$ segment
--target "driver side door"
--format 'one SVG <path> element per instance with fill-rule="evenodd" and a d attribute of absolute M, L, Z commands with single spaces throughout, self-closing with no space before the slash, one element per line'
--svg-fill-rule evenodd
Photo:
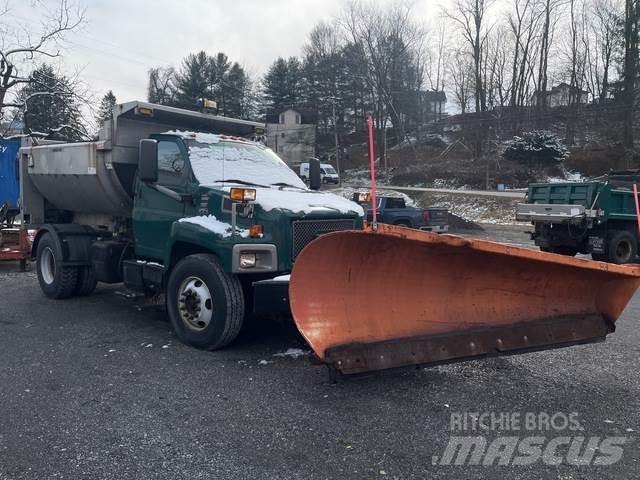
<path fill-rule="evenodd" d="M 185 213 L 185 202 L 177 200 L 157 191 L 149 185 L 143 182 L 138 182 L 136 190 L 136 196 L 133 214 L 133 226 L 137 256 L 159 260 L 163 260 L 165 256 L 165 249 L 172 225 L 176 221 L 183 217 Z M 190 187 L 187 154 L 183 144 L 175 139 L 159 139 L 158 144 L 158 184 L 181 194 L 189 194 Z"/>

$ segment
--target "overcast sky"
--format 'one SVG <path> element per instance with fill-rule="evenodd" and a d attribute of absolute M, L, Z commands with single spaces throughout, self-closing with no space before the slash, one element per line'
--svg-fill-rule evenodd
<path fill-rule="evenodd" d="M 330 20 L 339 14 L 346 0 L 80 0 L 86 7 L 86 22 L 81 31 L 69 35 L 62 62 L 67 71 L 82 69 L 81 77 L 100 95 L 112 88 L 119 102 L 146 98 L 147 70 L 155 66 L 172 65 L 177 66 L 186 54 L 202 50 L 212 53 L 221 51 L 244 66 L 253 78 L 262 75 L 270 64 L 279 56 L 299 55 L 310 29 L 321 19 Z M 414 10 L 419 21 L 437 20 L 439 13 L 438 5 L 449 0 L 414 0 Z M 17 22 L 34 14 L 26 0 L 10 0 L 11 14 Z M 56 5 L 59 0 L 44 0 L 44 4 Z"/>

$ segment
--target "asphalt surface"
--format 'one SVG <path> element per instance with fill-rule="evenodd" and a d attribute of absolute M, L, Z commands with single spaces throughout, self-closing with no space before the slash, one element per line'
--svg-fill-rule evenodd
<path fill-rule="evenodd" d="M 264 322 L 245 332 L 233 348 L 211 353 L 188 348 L 175 340 L 165 314 L 154 309 L 139 310 L 127 300 L 114 294 L 116 288 L 101 286 L 94 296 L 63 301 L 46 300 L 40 292 L 33 271 L 18 273 L 15 265 L 0 263 L 0 479 L 263 479 L 420 478 L 473 479 L 574 479 L 639 478 L 640 337 L 639 330 L 640 298 L 637 294 L 618 323 L 618 329 L 605 343 L 429 368 L 410 369 L 332 383 L 324 367 L 311 365 L 306 357 L 273 356 L 290 348 L 307 348 L 293 327 L 287 323 Z M 625 437 L 622 460 L 610 466 L 547 465 L 540 460 L 529 466 L 438 465 L 452 435 L 483 435 L 490 441 L 499 436 L 528 437 L 531 431 L 496 431 L 463 433 L 451 428 L 451 416 L 476 412 L 552 414 L 576 412 L 582 437 Z M 478 234 L 524 244 L 527 238 L 504 227 Z M 549 438 L 576 433 L 546 431 L 539 425 L 535 434 Z"/>

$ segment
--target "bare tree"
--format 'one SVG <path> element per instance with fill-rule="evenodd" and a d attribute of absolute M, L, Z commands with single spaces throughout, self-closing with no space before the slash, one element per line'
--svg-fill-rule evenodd
<path fill-rule="evenodd" d="M 422 54 L 424 31 L 414 21 L 410 5 L 393 3 L 383 8 L 371 1 L 352 0 L 347 5 L 339 22 L 350 41 L 361 49 L 363 65 L 366 72 L 365 82 L 372 100 L 381 154 L 386 166 L 385 144 L 386 140 L 386 128 L 389 120 L 402 130 L 402 122 L 397 105 L 397 82 L 404 72 L 400 71 L 408 65 L 416 66 Z M 421 76 L 424 72 L 416 72 L 414 76 Z M 417 82 L 422 83 L 421 77 Z"/>
<path fill-rule="evenodd" d="M 158 67 L 154 68 L 151 68 L 148 73 L 149 76 L 147 92 L 147 98 L 149 102 L 165 105 L 174 105 L 176 102 L 177 87 L 175 86 L 177 73 L 173 67 Z"/>
<path fill-rule="evenodd" d="M 626 0 L 625 5 L 624 34 L 624 69 L 623 78 L 624 82 L 623 93 L 625 107 L 624 118 L 623 142 L 625 147 L 630 148 L 634 147 L 633 119 L 637 94 L 636 96 L 635 88 L 638 72 L 638 41 L 640 10 L 637 0 Z"/>
<path fill-rule="evenodd" d="M 444 10 L 445 16 L 451 20 L 460 30 L 465 41 L 468 45 L 473 59 L 474 71 L 474 79 L 476 112 L 486 111 L 487 107 L 486 96 L 486 89 L 483 80 L 483 68 L 484 50 L 487 41 L 488 35 L 492 27 L 487 25 L 486 16 L 487 12 L 495 2 L 495 0 L 455 0 L 452 8 Z"/>
<path fill-rule="evenodd" d="M 473 99 L 473 87 L 474 69 L 473 64 L 468 53 L 463 51 L 457 51 L 452 56 L 449 66 L 448 73 L 452 81 L 453 91 L 456 102 L 460 108 L 462 114 L 467 113 L 470 105 Z"/>
<path fill-rule="evenodd" d="M 430 89 L 437 92 L 445 90 L 446 84 L 446 79 L 447 71 L 446 66 L 448 62 L 450 53 L 447 47 L 447 32 L 446 25 L 441 24 L 437 31 L 436 42 L 427 49 L 427 57 L 425 67 L 425 75 L 429 85 Z M 442 102 L 438 102 L 438 120 L 442 115 Z"/>
<path fill-rule="evenodd" d="M 67 33 L 78 28 L 84 22 L 84 12 L 77 7 L 70 4 L 68 0 L 59 0 L 56 8 L 52 11 L 45 5 L 43 0 L 33 0 L 33 6 L 40 11 L 49 13 L 45 14 L 39 28 L 34 28 L 34 21 L 26 21 L 21 24 L 14 21 L 6 22 L 3 30 L 0 35 L 0 120 L 5 116 L 7 108 L 25 109 L 32 98 L 43 96 L 62 96 L 60 91 L 44 89 L 20 100 L 10 98 L 10 94 L 24 86 L 38 81 L 36 77 L 29 75 L 44 58 L 54 58 L 60 56 L 59 43 Z M 10 14 L 9 3 L 0 13 L 0 19 Z"/>
<path fill-rule="evenodd" d="M 539 51 L 539 55 L 537 83 L 537 94 L 536 105 L 541 110 L 547 109 L 547 91 L 549 79 L 549 57 L 554 39 L 555 29 L 560 18 L 558 14 L 559 7 L 566 3 L 566 0 L 543 0 L 541 41 Z"/>

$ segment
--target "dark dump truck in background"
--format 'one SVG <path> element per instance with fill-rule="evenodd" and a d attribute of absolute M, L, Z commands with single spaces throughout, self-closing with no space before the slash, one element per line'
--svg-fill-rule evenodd
<path fill-rule="evenodd" d="M 227 345 L 238 335 L 246 313 L 264 310 L 259 299 L 275 300 L 288 309 L 286 276 L 300 251 L 317 236 L 328 232 L 363 228 L 363 210 L 359 205 L 337 196 L 308 189 L 298 176 L 269 148 L 247 139 L 260 134 L 263 124 L 139 102 L 117 105 L 112 119 L 104 123 L 98 141 L 25 147 L 20 150 L 22 227 L 38 230 L 32 245 L 39 284 L 46 297 L 60 299 L 93 293 L 97 283 L 124 283 L 128 296 L 165 301 L 173 328 L 181 340 L 198 348 L 215 349 Z"/>
<path fill-rule="evenodd" d="M 437 233 L 444 233 L 448 231 L 448 212 L 446 208 L 431 207 L 423 209 L 407 205 L 404 197 L 380 194 L 376 195 L 377 205 L 377 221 L 380 223 L 402 226 Z M 371 209 L 369 193 L 355 192 L 352 199 L 363 206 L 367 211 L 367 221 L 371 222 L 373 218 Z"/>
<path fill-rule="evenodd" d="M 612 171 L 604 179 L 581 182 L 537 183 L 529 185 L 526 203 L 516 205 L 516 221 L 530 221 L 534 227 L 531 237 L 543 251 L 573 256 L 578 253 L 589 254 L 596 260 L 619 264 L 635 262 L 638 252 L 639 229 L 633 185 L 640 183 L 640 171 L 630 171 Z"/>

